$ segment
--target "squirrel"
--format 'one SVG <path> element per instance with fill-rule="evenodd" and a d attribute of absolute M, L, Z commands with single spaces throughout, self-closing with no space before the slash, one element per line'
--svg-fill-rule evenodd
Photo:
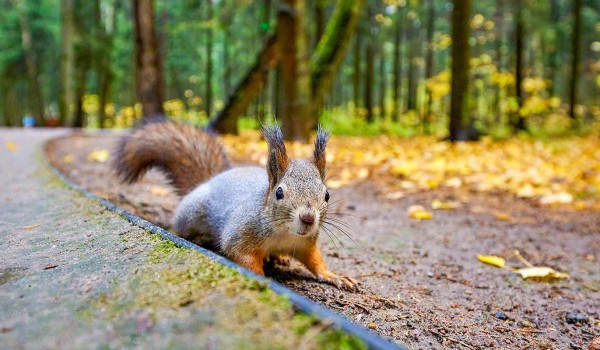
<path fill-rule="evenodd" d="M 268 145 L 268 157 L 266 167 L 232 167 L 221 145 L 213 134 L 190 125 L 177 123 L 162 118 L 146 123 L 122 138 L 117 147 L 112 165 L 120 179 L 128 183 L 134 183 L 151 168 L 155 167 L 164 173 L 182 199 L 175 211 L 173 227 L 177 235 L 222 254 L 231 260 L 257 274 L 264 275 L 263 263 L 270 259 L 289 262 L 289 256 L 299 260 L 320 281 L 351 290 L 359 289 L 355 279 L 335 274 L 327 269 L 317 244 L 320 228 L 326 216 L 330 195 L 324 183 L 326 171 L 326 147 L 330 134 L 319 128 L 314 145 L 313 160 L 292 160 L 288 158 L 281 130 L 276 123 L 270 126 L 262 126 L 262 133 Z"/>

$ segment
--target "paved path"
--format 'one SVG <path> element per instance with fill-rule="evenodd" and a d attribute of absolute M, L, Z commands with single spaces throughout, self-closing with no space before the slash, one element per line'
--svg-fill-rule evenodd
<path fill-rule="evenodd" d="M 45 140 L 67 132 L 59 130 L 0 129 L 0 349 L 81 348 L 320 348 L 327 345 L 337 348 L 344 344 L 354 347 L 358 344 L 346 335 L 318 324 L 311 317 L 295 313 L 287 301 L 263 286 L 209 260 L 195 251 L 176 248 L 139 228 L 68 187 L 45 165 L 42 149 Z"/>

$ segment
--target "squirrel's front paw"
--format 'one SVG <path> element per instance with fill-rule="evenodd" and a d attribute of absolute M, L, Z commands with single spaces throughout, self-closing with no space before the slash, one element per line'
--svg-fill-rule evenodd
<path fill-rule="evenodd" d="M 340 289 L 344 288 L 351 291 L 358 291 L 359 289 L 357 281 L 349 277 L 345 276 L 339 276 L 329 270 L 325 270 L 325 271 L 316 276 L 319 281 L 325 282 L 333 285 Z"/>

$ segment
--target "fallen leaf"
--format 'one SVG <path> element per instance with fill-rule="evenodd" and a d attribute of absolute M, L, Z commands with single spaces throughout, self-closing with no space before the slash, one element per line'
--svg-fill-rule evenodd
<path fill-rule="evenodd" d="M 404 197 L 404 192 L 400 191 L 396 191 L 394 192 L 390 192 L 385 194 L 385 198 L 388 199 L 392 200 L 396 200 L 401 198 Z"/>
<path fill-rule="evenodd" d="M 34 225 L 30 225 L 22 227 L 22 228 L 27 230 L 39 227 L 40 226 L 42 225 L 40 224 L 32 224 Z"/>
<path fill-rule="evenodd" d="M 484 263 L 495 266 L 500 267 L 504 267 L 505 265 L 505 261 L 506 260 L 501 257 L 496 256 L 492 255 L 477 255 L 478 260 Z"/>
<path fill-rule="evenodd" d="M 7 150 L 12 151 L 16 151 L 17 149 L 17 145 L 15 143 L 8 141 L 4 143 Z"/>
<path fill-rule="evenodd" d="M 549 267 L 537 267 L 532 267 L 521 268 L 514 271 L 526 279 L 531 279 L 540 281 L 551 282 L 558 280 L 565 279 L 571 277 L 566 273 L 559 272 Z"/>
<path fill-rule="evenodd" d="M 512 219 L 512 217 L 505 213 L 497 212 L 493 214 L 495 219 L 501 221 L 511 221 Z"/>
<path fill-rule="evenodd" d="M 551 194 L 546 195 L 542 196 L 539 200 L 539 203 L 542 205 L 563 204 L 567 204 L 572 202 L 573 201 L 573 197 L 570 193 L 562 192 L 561 193 Z"/>
<path fill-rule="evenodd" d="M 95 150 L 88 155 L 88 161 L 93 161 L 100 162 L 102 163 L 107 161 L 110 155 L 109 151 L 106 149 L 101 149 L 99 150 Z"/>
<path fill-rule="evenodd" d="M 69 155 L 64 156 L 63 161 L 65 164 L 69 164 L 73 162 L 74 160 L 74 156 L 71 154 L 67 154 Z"/>
<path fill-rule="evenodd" d="M 431 212 L 426 211 L 424 207 L 420 205 L 412 205 L 407 209 L 407 213 L 409 217 L 414 219 L 423 220 L 431 219 L 433 216 Z"/>
<path fill-rule="evenodd" d="M 460 202 L 456 201 L 445 201 L 438 199 L 434 199 L 431 204 L 431 208 L 435 210 L 452 210 L 456 209 L 460 206 Z"/>

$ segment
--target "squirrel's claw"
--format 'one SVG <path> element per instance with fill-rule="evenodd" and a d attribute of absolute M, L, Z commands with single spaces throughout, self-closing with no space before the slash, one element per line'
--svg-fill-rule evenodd
<path fill-rule="evenodd" d="M 351 291 L 359 291 L 358 283 L 355 279 L 345 276 L 339 276 L 334 273 L 327 270 L 317 276 L 318 280 L 324 282 L 331 284 L 335 286 L 339 289 L 345 289 Z"/>

